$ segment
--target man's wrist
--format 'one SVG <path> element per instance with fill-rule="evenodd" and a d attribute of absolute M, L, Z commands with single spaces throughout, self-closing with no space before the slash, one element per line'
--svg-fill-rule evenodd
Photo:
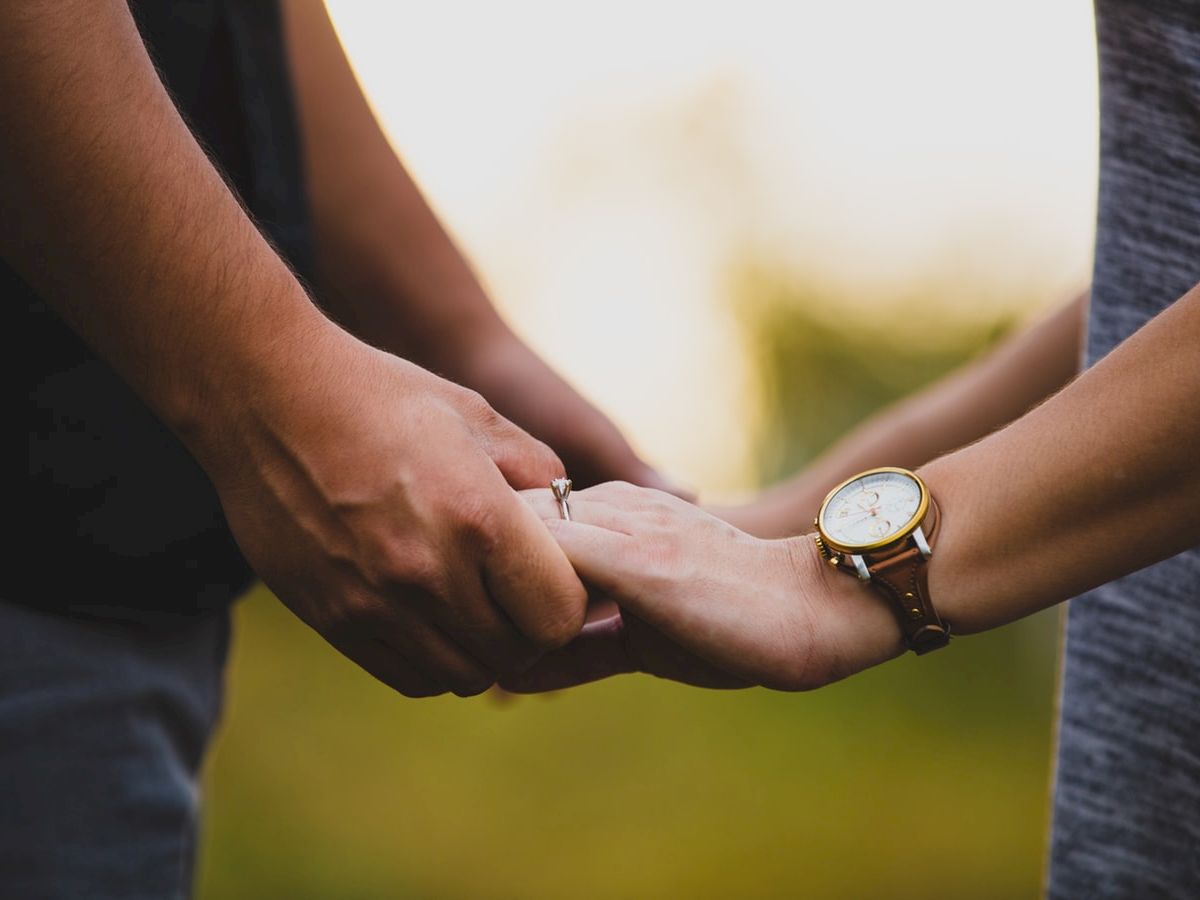
<path fill-rule="evenodd" d="M 348 360 L 352 346 L 368 349 L 321 313 L 296 284 L 294 301 L 282 301 L 260 320 L 226 342 L 214 344 L 216 351 L 197 361 L 191 371 L 183 372 L 167 395 L 159 415 L 206 467 L 208 460 L 223 453 L 246 428 L 248 422 L 261 416 L 268 407 L 301 402 L 323 371 L 326 376 L 339 368 L 338 356 Z"/>

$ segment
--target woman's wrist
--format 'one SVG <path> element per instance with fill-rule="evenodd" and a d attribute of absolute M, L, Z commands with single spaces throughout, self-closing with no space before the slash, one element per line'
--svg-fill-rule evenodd
<path fill-rule="evenodd" d="M 901 655 L 905 649 L 896 619 L 883 598 L 856 578 L 832 567 L 822 558 L 811 533 L 777 542 L 790 557 L 792 569 L 795 573 L 797 602 L 806 602 L 809 607 L 813 650 L 805 687 L 817 687 L 843 678 Z"/>
<path fill-rule="evenodd" d="M 995 555 L 989 551 L 1003 545 L 992 538 L 990 548 L 978 544 L 976 540 L 986 529 L 969 488 L 971 481 L 964 472 L 963 459 L 957 454 L 950 454 L 921 469 L 919 473 L 938 503 L 940 519 L 933 555 L 928 564 L 929 597 L 934 607 L 955 635 L 970 635 L 1005 624 L 1020 616 L 1006 613 L 1000 606 L 1001 598 L 982 575 Z"/>

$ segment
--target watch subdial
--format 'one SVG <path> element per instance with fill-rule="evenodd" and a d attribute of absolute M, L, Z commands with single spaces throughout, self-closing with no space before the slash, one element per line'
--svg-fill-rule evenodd
<path fill-rule="evenodd" d="M 880 497 L 879 493 L 875 491 L 863 491 L 856 499 L 857 506 L 864 511 L 872 509 L 878 504 Z"/>
<path fill-rule="evenodd" d="M 890 521 L 882 518 L 873 518 L 869 523 L 867 527 L 867 532 L 870 537 L 877 540 L 891 534 L 894 529 Z"/>

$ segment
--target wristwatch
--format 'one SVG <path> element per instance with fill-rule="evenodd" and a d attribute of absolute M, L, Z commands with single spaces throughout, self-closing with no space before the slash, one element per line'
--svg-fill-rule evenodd
<path fill-rule="evenodd" d="M 950 626 L 939 617 L 929 597 L 927 568 L 938 523 L 938 508 L 922 479 L 906 468 L 884 467 L 867 470 L 838 485 L 827 495 L 814 522 L 817 529 L 815 540 L 821 556 L 839 570 L 855 574 L 861 581 L 883 595 L 896 616 L 907 647 L 919 655 L 945 646 L 950 640 Z"/>

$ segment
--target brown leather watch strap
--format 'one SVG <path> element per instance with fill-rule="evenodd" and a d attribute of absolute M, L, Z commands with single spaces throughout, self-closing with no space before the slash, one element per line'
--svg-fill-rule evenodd
<path fill-rule="evenodd" d="M 917 654 L 923 654 L 946 645 L 950 638 L 950 626 L 939 617 L 929 597 L 927 561 L 910 539 L 898 551 L 881 556 L 874 555 L 863 557 L 871 577 L 870 584 L 887 598 L 899 625 L 907 646 Z M 931 497 L 929 509 L 921 526 L 928 542 L 932 544 L 937 527 L 939 512 Z"/>

